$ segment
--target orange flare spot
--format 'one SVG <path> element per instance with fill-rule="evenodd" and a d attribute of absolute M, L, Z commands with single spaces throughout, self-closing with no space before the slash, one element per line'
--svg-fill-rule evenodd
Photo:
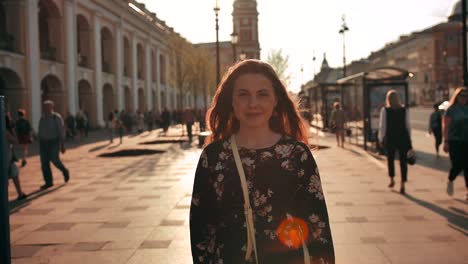
<path fill-rule="evenodd" d="M 280 223 L 279 228 L 278 226 L 277 232 L 280 242 L 288 247 L 292 247 L 296 249 L 300 248 L 307 239 L 309 235 L 309 232 L 307 224 L 304 220 L 294 217 L 289 217 Z M 302 230 L 302 235 L 300 234 Z"/>

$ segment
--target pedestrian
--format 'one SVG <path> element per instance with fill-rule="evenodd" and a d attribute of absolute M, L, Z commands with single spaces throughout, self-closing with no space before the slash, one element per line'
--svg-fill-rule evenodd
<path fill-rule="evenodd" d="M 167 108 L 165 107 L 164 107 L 162 112 L 161 115 L 163 130 L 164 133 L 167 133 L 170 123 L 170 121 L 171 117 L 169 112 Z"/>
<path fill-rule="evenodd" d="M 139 110 L 138 110 L 136 114 L 136 118 L 137 130 L 138 134 L 139 134 L 143 133 L 144 129 L 145 121 L 143 113 Z"/>
<path fill-rule="evenodd" d="M 206 130 L 206 119 L 205 121 L 206 110 L 207 109 L 203 108 L 198 111 L 198 116 L 197 118 L 199 122 L 200 130 L 202 132 Z"/>
<path fill-rule="evenodd" d="M 15 124 L 16 133 L 18 141 L 18 143 L 22 149 L 23 155 L 21 162 L 21 167 L 24 167 L 27 163 L 27 157 L 29 153 L 29 146 L 32 142 L 33 132 L 30 122 L 26 118 L 26 112 L 25 110 L 20 108 L 17 112 L 18 116 L 18 119 Z"/>
<path fill-rule="evenodd" d="M 410 126 L 409 119 L 409 112 L 400 101 L 400 97 L 396 90 L 391 89 L 386 93 L 386 106 L 381 108 L 378 135 L 379 141 L 386 149 L 388 173 L 390 180 L 389 188 L 393 188 L 395 184 L 394 178 L 395 174 L 394 162 L 395 158 L 395 153 L 397 150 L 399 155 L 401 178 L 400 193 L 405 195 L 405 183 L 407 180 L 407 157 L 414 154 L 412 147 Z"/>
<path fill-rule="evenodd" d="M 16 137 L 15 134 L 12 120 L 9 112 L 7 112 L 5 116 L 6 128 L 6 135 L 5 133 L 7 144 L 6 159 L 8 168 L 7 173 L 8 179 L 12 179 L 17 193 L 17 200 L 24 200 L 27 196 L 22 190 L 19 177 L 19 170 L 15 162 L 18 160 L 14 151 L 13 145 L 18 143 L 17 135 Z"/>
<path fill-rule="evenodd" d="M 286 89 L 271 66 L 258 60 L 244 60 L 230 68 L 218 88 L 208 113 L 209 127 L 212 132 L 201 155 L 195 176 L 190 215 L 190 232 L 193 263 L 303 263 L 308 254 L 313 263 L 335 263 L 334 250 L 325 200 L 316 163 L 308 147 L 306 126 L 299 113 L 297 103 L 293 102 Z"/>
<path fill-rule="evenodd" d="M 428 132 L 434 136 L 435 140 L 435 146 L 437 158 L 439 155 L 439 148 L 442 142 L 442 114 L 439 110 L 439 104 L 434 104 L 433 106 L 434 112 L 430 115 L 429 124 L 429 128 Z"/>
<path fill-rule="evenodd" d="M 78 123 L 79 125 L 79 119 L 78 114 L 75 120 L 75 117 L 69 112 L 67 112 L 67 116 L 65 120 L 66 134 L 66 138 L 69 139 L 73 140 L 76 133 L 76 128 L 80 126 L 76 124 Z"/>
<path fill-rule="evenodd" d="M 342 147 L 344 147 L 345 135 L 345 131 L 346 119 L 345 112 L 342 110 L 341 105 L 338 101 L 333 104 L 333 111 L 331 112 L 330 125 L 336 136 L 337 146 Z"/>
<path fill-rule="evenodd" d="M 88 114 L 87 110 L 84 110 L 83 115 L 84 113 L 84 122 L 85 126 L 84 129 L 84 133 L 85 137 L 88 137 L 89 132 L 90 128 L 89 112 Z"/>
<path fill-rule="evenodd" d="M 468 87 L 461 87 L 456 89 L 450 101 L 449 106 L 443 118 L 443 137 L 444 139 L 443 150 L 449 153 L 451 164 L 451 168 L 449 174 L 447 186 L 447 192 L 451 197 L 454 193 L 453 182 L 461 171 L 463 170 L 465 179 L 465 185 L 467 189 L 467 193 L 465 199 L 468 200 L 468 103 Z"/>
<path fill-rule="evenodd" d="M 153 129 L 154 121 L 154 115 L 153 111 L 147 111 L 145 117 L 145 124 L 146 122 L 148 132 L 150 132 L 151 133 Z"/>
<path fill-rule="evenodd" d="M 119 115 L 117 109 L 115 112 L 116 116 L 114 126 L 116 130 L 118 130 L 120 142 L 121 145 L 123 142 L 123 138 L 124 130 L 125 128 L 123 119 L 125 116 L 125 111 L 123 110 L 122 109 Z"/>
<path fill-rule="evenodd" d="M 184 112 L 183 116 L 183 120 L 186 126 L 188 136 L 189 140 L 189 143 L 192 143 L 193 134 L 192 133 L 192 127 L 194 123 L 195 119 L 195 117 L 193 112 L 191 109 L 187 108 Z"/>
<path fill-rule="evenodd" d="M 110 135 L 110 143 L 113 143 L 113 140 L 115 131 L 114 122 L 115 116 L 113 111 L 110 111 L 107 117 L 107 128 L 109 129 Z"/>
<path fill-rule="evenodd" d="M 41 166 L 43 176 L 45 184 L 41 186 L 41 190 L 53 187 L 53 177 L 50 165 L 51 161 L 63 174 L 65 183 L 69 181 L 70 177 L 69 171 L 62 163 L 59 156 L 59 151 L 65 154 L 65 148 L 64 141 L 65 137 L 64 124 L 63 120 L 60 114 L 54 112 L 54 102 L 49 100 L 48 100 L 43 103 L 44 111 L 43 116 L 40 118 L 38 135 L 39 139 L 39 143 Z"/>
<path fill-rule="evenodd" d="M 77 114 L 76 115 L 76 128 L 78 132 L 77 134 L 79 134 L 79 137 L 83 137 L 85 134 L 85 126 L 86 126 L 85 122 L 85 118 L 84 114 L 82 110 L 79 110 Z"/>

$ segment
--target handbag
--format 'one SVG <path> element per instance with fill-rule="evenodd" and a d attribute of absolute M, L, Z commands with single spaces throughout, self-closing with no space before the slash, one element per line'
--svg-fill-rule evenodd
<path fill-rule="evenodd" d="M 259 264 L 258 260 L 258 256 L 255 237 L 255 228 L 253 218 L 253 213 L 250 202 L 248 191 L 247 183 L 245 175 L 238 150 L 234 134 L 231 137 L 231 146 L 238 173 L 240 177 L 241 185 L 243 191 L 244 203 L 244 212 L 246 221 L 247 239 L 247 249 L 245 259 L 246 260 L 250 259 L 253 250 L 255 255 L 255 259 L 257 264 Z M 308 249 L 305 243 L 303 241 L 302 245 L 304 253 L 304 264 L 310 264 L 310 257 Z M 299 236 L 303 237 L 301 228 L 299 230 Z"/>
<path fill-rule="evenodd" d="M 410 151 L 409 149 L 406 155 L 406 160 L 409 165 L 414 165 L 416 162 L 416 157 L 414 152 L 411 148 Z"/>

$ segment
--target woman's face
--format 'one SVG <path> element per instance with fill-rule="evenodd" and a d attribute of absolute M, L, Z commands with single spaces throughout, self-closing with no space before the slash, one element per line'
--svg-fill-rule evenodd
<path fill-rule="evenodd" d="M 240 128 L 249 128 L 253 129 L 260 128 L 264 128 L 269 126 L 269 121 L 272 115 L 274 109 L 277 104 L 277 99 L 271 81 L 262 74 L 243 74 L 235 81 L 233 91 L 232 104 L 235 116 L 240 122 Z"/>
<path fill-rule="evenodd" d="M 465 90 L 461 91 L 457 97 L 457 103 L 461 105 L 467 105 L 468 99 L 468 90 Z"/>

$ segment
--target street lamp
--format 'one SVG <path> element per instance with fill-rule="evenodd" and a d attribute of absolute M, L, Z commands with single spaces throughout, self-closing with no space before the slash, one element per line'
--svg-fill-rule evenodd
<path fill-rule="evenodd" d="M 239 57 L 241 61 L 246 59 L 247 58 L 247 54 L 243 51 L 245 50 L 242 50 L 240 56 Z"/>
<path fill-rule="evenodd" d="M 219 33 L 218 17 L 220 9 L 218 4 L 218 0 L 216 0 L 214 9 L 213 9 L 215 13 L 216 28 L 215 26 L 216 32 L 216 75 L 217 85 L 219 85 L 220 81 L 220 63 L 219 44 L 219 36 L 218 31 Z"/>
<path fill-rule="evenodd" d="M 466 88 L 468 85 L 468 72 L 467 45 L 467 32 L 466 11 L 467 5 L 466 0 L 462 0 L 462 28 L 462 36 L 463 64 L 463 83 Z"/>
<path fill-rule="evenodd" d="M 231 39 L 233 51 L 233 62 L 235 63 L 237 61 L 236 46 L 238 42 L 238 34 L 235 32 L 234 31 L 231 35 Z"/>
<path fill-rule="evenodd" d="M 343 35 L 343 77 L 346 77 L 346 63 L 345 46 L 345 32 L 349 30 L 349 29 L 346 24 L 345 19 L 345 15 L 342 15 L 342 23 L 343 21 L 340 31 L 339 29 L 339 33 Z"/>

